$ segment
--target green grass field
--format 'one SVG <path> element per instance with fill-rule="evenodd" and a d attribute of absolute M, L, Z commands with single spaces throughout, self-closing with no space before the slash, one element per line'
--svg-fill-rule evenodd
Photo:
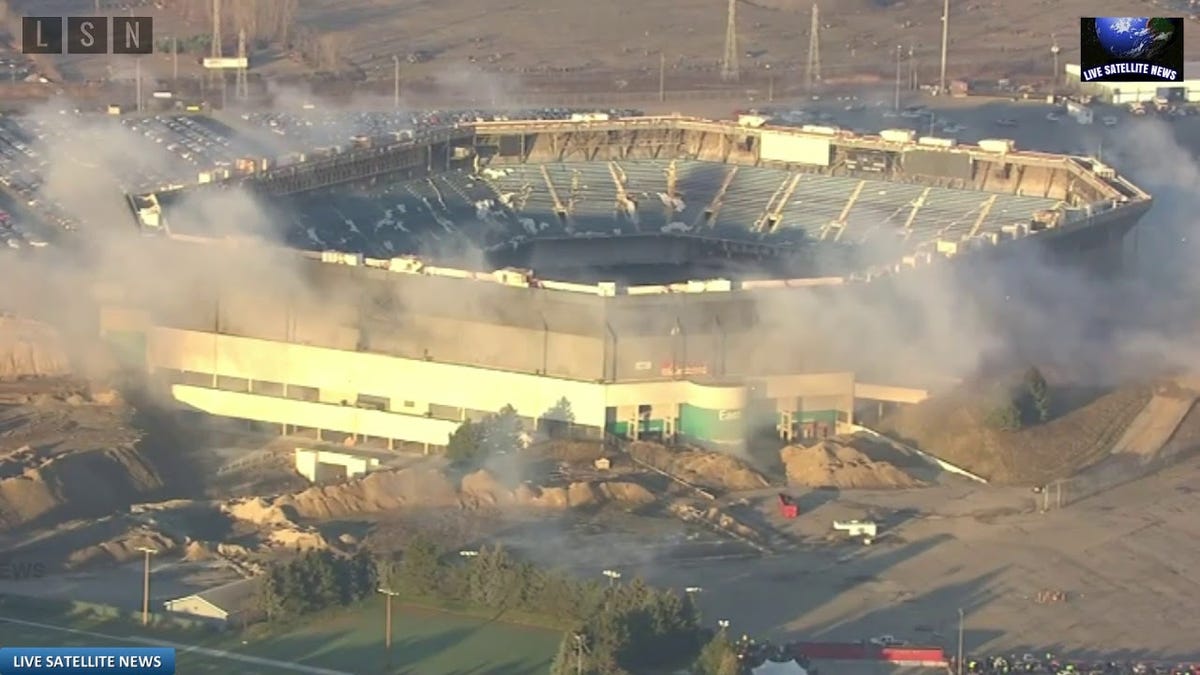
<path fill-rule="evenodd" d="M 390 667 L 384 645 L 384 612 L 382 602 L 372 601 L 351 610 L 325 614 L 308 623 L 255 636 L 209 635 L 176 632 L 147 634 L 126 623 L 36 615 L 5 616 L 113 636 L 147 637 L 281 663 L 248 663 L 210 653 L 178 651 L 178 670 L 181 675 L 236 672 L 248 675 L 275 675 L 286 672 L 304 672 L 286 665 L 291 664 L 357 674 L 420 675 L 541 675 L 546 673 L 561 635 L 556 632 L 434 610 L 395 606 L 393 616 L 393 643 Z M 144 644 L 0 622 L 0 646 L 138 646 Z"/>

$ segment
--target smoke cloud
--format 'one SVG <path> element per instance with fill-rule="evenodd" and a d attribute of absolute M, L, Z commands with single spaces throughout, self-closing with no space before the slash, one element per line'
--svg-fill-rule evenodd
<path fill-rule="evenodd" d="M 1176 144 L 1170 126 L 1149 120 L 1124 137 L 1138 139 L 1109 148 L 1107 159 L 1156 195 L 1156 205 L 1136 232 L 1138 266 L 1132 276 L 1086 274 L 1044 258 L 1026 256 L 970 265 L 936 264 L 860 289 L 763 293 L 757 310 L 764 329 L 785 336 L 775 348 L 803 354 L 805 369 L 855 368 L 867 378 L 904 383 L 969 377 L 991 362 L 1054 364 L 1096 383 L 1109 383 L 1153 371 L 1187 367 L 1197 354 L 1191 330 L 1200 278 L 1194 268 L 1197 238 L 1190 233 L 1198 198 L 1193 190 L 1200 173 L 1192 156 Z M 169 176 L 178 170 L 178 159 L 114 121 L 61 116 L 56 102 L 31 112 L 32 118 L 74 125 L 71 136 L 48 135 L 37 148 L 47 162 L 41 196 L 80 216 L 83 224 L 69 249 L 40 251 L 0 267 L 0 308 L 50 318 L 82 341 L 95 338 L 89 290 L 100 280 L 113 280 L 144 295 L 143 301 L 187 314 L 215 280 L 231 288 L 270 289 L 318 304 L 328 303 L 330 290 L 310 286 L 294 256 L 282 250 L 280 213 L 244 191 L 227 190 L 187 199 L 173 217 L 209 231 L 251 233 L 256 240 L 223 247 L 166 247 L 138 237 L 131 225 L 131 213 L 116 179 L 135 173 Z M 446 82 L 501 99 L 506 83 L 471 73 L 448 73 Z M 280 88 L 275 93 L 280 107 L 293 110 L 312 100 L 308 92 Z M 341 133 L 348 137 L 358 132 L 352 119 Z"/>

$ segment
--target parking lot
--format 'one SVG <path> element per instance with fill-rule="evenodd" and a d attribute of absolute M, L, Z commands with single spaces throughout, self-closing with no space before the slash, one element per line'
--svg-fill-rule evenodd
<path fill-rule="evenodd" d="M 121 118 L 81 114 L 68 108 L 24 117 L 0 116 L 0 212 L 0 249 L 40 248 L 65 233 L 80 229 L 89 208 L 89 189 L 111 187 L 114 193 L 142 192 L 197 182 L 200 172 L 232 167 L 239 157 L 266 155 L 267 149 L 211 118 L 180 115 L 166 115 Z M 75 190 L 79 180 L 87 180 L 88 190 Z"/>

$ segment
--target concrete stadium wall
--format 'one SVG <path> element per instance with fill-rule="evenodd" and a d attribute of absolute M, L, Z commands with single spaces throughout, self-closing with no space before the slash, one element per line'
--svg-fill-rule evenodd
<path fill-rule="evenodd" d="M 355 435 L 442 445 L 461 421 L 512 404 L 523 417 L 538 419 L 565 397 L 578 425 L 604 429 L 617 422 L 636 429 L 647 419 L 659 420 L 665 433 L 675 433 L 684 403 L 711 413 L 724 422 L 741 419 L 751 399 L 772 399 L 779 412 L 802 411 L 849 418 L 852 408 L 854 379 L 851 373 L 817 374 L 767 378 L 746 382 L 710 382 L 676 379 L 637 383 L 606 384 L 476 368 L 375 354 L 166 328 L 152 328 L 147 334 L 146 360 L 149 368 L 188 377 L 189 381 L 172 383 L 171 394 L 183 405 L 206 413 L 268 423 L 338 431 Z M 723 424 L 718 441 L 729 442 L 731 424 Z M 364 394 L 383 409 L 359 407 Z"/>
<path fill-rule="evenodd" d="M 538 417 L 564 397 L 571 401 L 579 425 L 603 426 L 604 386 L 592 383 L 542 377 L 373 354 L 155 327 L 148 335 L 147 358 L 151 367 L 216 375 L 231 379 L 283 383 L 316 389 L 352 399 L 361 394 L 388 399 L 393 409 L 400 409 L 400 401 L 413 401 L 414 407 L 404 409 L 423 416 L 431 403 L 483 411 L 496 411 L 511 403 L 523 415 Z M 302 414 L 289 418 L 293 423 L 311 426 Z"/>
<path fill-rule="evenodd" d="M 427 358 L 441 362 L 480 366 L 576 379 L 598 380 L 604 376 L 605 350 L 604 340 L 598 338 L 439 317 L 421 317 L 413 319 L 404 330 L 372 331 L 366 334 L 361 344 L 365 350 L 410 358 Z"/>

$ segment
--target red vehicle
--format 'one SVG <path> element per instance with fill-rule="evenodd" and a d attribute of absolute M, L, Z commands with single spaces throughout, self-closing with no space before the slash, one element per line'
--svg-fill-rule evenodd
<path fill-rule="evenodd" d="M 798 505 L 790 495 L 781 493 L 778 495 L 779 501 L 780 515 L 786 519 L 793 519 L 799 516 L 799 509 Z"/>

